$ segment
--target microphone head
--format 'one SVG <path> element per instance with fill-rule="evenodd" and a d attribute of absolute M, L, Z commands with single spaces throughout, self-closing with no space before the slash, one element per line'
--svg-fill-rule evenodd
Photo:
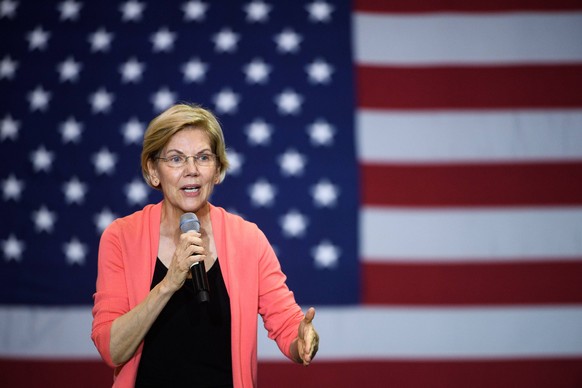
<path fill-rule="evenodd" d="M 199 232 L 200 228 L 200 223 L 196 215 L 196 214 L 189 212 L 190 213 L 185 213 L 181 216 L 180 221 L 180 228 L 183 233 L 193 230 L 197 232 Z"/>

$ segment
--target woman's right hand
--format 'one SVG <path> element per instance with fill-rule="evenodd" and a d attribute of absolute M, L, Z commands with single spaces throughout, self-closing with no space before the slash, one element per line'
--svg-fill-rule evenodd
<path fill-rule="evenodd" d="M 162 282 L 173 293 L 182 287 L 190 272 L 190 268 L 193 263 L 205 260 L 205 251 L 200 233 L 195 231 L 190 231 L 181 234 L 166 275 Z"/>

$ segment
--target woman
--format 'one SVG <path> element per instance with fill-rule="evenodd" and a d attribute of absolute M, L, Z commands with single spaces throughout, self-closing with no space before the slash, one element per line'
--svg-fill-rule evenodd
<path fill-rule="evenodd" d="M 163 200 L 159 204 L 145 206 L 141 211 L 114 221 L 103 233 L 99 248 L 97 284 L 94 298 L 92 338 L 103 359 L 114 368 L 114 387 L 181 386 L 219 386 L 252 387 L 257 385 L 257 313 L 261 314 L 270 338 L 275 340 L 283 354 L 295 362 L 309 365 L 317 351 L 319 339 L 312 322 L 316 311 L 311 307 L 304 316 L 287 286 L 277 258 L 263 233 L 255 225 L 208 202 L 214 187 L 224 179 L 228 166 L 222 129 L 211 112 L 196 106 L 182 104 L 171 107 L 153 120 L 145 133 L 141 160 L 142 172 L 147 184 L 163 193 Z M 210 285 L 210 302 L 196 302 L 190 279 L 190 266 L 198 262 L 204 262 Z M 194 231 L 180 232 L 180 216 L 188 212 L 195 213 L 200 221 L 200 233 Z"/>

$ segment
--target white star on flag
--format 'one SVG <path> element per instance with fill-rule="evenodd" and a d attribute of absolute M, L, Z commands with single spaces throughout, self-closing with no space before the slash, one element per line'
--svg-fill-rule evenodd
<path fill-rule="evenodd" d="M 82 243 L 74 236 L 71 240 L 63 245 L 63 250 L 67 259 L 67 263 L 71 265 L 75 264 L 82 265 L 85 263 L 85 258 L 87 253 L 87 249 L 86 245 Z"/>
<path fill-rule="evenodd" d="M 175 103 L 176 99 L 176 94 L 170 90 L 165 86 L 152 95 L 151 101 L 153 105 L 156 112 L 161 112 L 168 108 Z"/>
<path fill-rule="evenodd" d="M 0 122 L 0 141 L 4 141 L 6 139 L 16 140 L 18 137 L 20 123 L 12 118 L 10 115 L 6 115 Z"/>
<path fill-rule="evenodd" d="M 30 111 L 47 111 L 48 107 L 51 97 L 51 93 L 47 91 L 41 86 L 37 86 L 35 89 L 28 94 L 28 98 L 30 105 Z"/>
<path fill-rule="evenodd" d="M 230 89 L 227 88 L 222 90 L 214 97 L 214 101 L 216 108 L 217 113 L 221 113 L 230 114 L 236 112 L 240 99 L 239 95 L 235 93 Z"/>
<path fill-rule="evenodd" d="M 276 35 L 274 39 L 277 45 L 278 50 L 283 53 L 295 53 L 299 51 L 299 45 L 302 39 L 300 35 L 293 30 L 287 28 L 280 33 Z"/>
<path fill-rule="evenodd" d="M 113 33 L 109 32 L 103 28 L 101 28 L 89 35 L 89 41 L 91 45 L 91 50 L 94 52 L 106 52 L 110 49 L 111 43 L 113 39 Z"/>
<path fill-rule="evenodd" d="M 2 60 L 0 62 L 0 80 L 5 79 L 3 78 L 9 79 L 13 79 L 15 75 L 16 70 L 18 66 L 18 62 L 12 60 L 10 56 L 4 56 Z"/>
<path fill-rule="evenodd" d="M 331 65 L 321 59 L 318 59 L 306 66 L 306 70 L 308 74 L 309 81 L 313 83 L 320 84 L 329 83 L 331 80 L 331 74 L 333 73 L 333 69 Z"/>
<path fill-rule="evenodd" d="M 289 149 L 283 154 L 279 158 L 279 163 L 281 170 L 282 176 L 297 176 L 302 175 L 305 167 L 306 161 L 306 157 L 293 149 Z"/>
<path fill-rule="evenodd" d="M 194 58 L 189 61 L 183 65 L 182 70 L 184 77 L 185 82 L 199 82 L 204 81 L 206 73 L 208 69 L 208 65 L 200 60 L 199 58 Z"/>
<path fill-rule="evenodd" d="M 243 70 L 246 75 L 247 82 L 254 84 L 265 84 L 268 80 L 269 74 L 272 68 L 267 64 L 260 58 L 254 58 L 253 61 L 244 66 Z"/>
<path fill-rule="evenodd" d="M 64 122 L 60 126 L 60 130 L 63 143 L 78 143 L 81 139 L 82 128 L 82 124 L 73 117 L 70 117 Z"/>
<path fill-rule="evenodd" d="M 341 253 L 341 249 L 326 240 L 323 241 L 312 249 L 312 255 L 314 259 L 315 266 L 318 268 L 332 268 L 337 266 L 339 257 Z"/>
<path fill-rule="evenodd" d="M 135 144 L 139 145 L 143 139 L 143 135 L 145 131 L 145 125 L 136 118 L 135 117 L 123 125 L 122 132 L 124 139 L 125 144 Z"/>
<path fill-rule="evenodd" d="M 229 175 L 237 175 L 241 173 L 242 169 L 242 165 L 244 162 L 244 155 L 241 155 L 243 154 L 237 152 L 231 148 L 227 149 L 227 155 L 230 165 L 228 172 Z"/>
<path fill-rule="evenodd" d="M 140 180 L 135 179 L 125 187 L 125 191 L 128 203 L 131 205 L 141 205 L 145 203 L 147 199 L 149 190 L 147 186 Z"/>
<path fill-rule="evenodd" d="M 84 200 L 84 198 L 87 191 L 87 184 L 80 181 L 77 177 L 73 177 L 72 179 L 67 182 L 63 185 L 63 190 L 65 194 L 65 201 L 69 204 L 74 204 L 72 203 L 81 204 Z"/>
<path fill-rule="evenodd" d="M 21 193 L 24 188 L 24 181 L 17 179 L 12 173 L 8 178 L 2 181 L 3 199 L 7 201 L 11 199 L 16 201 L 20 200 Z"/>
<path fill-rule="evenodd" d="M 296 210 L 291 210 L 281 217 L 280 222 L 282 230 L 284 236 L 290 238 L 303 237 L 305 233 L 307 227 L 308 221 L 307 217 Z"/>
<path fill-rule="evenodd" d="M 104 208 L 95 216 L 94 220 L 97 230 L 98 233 L 102 233 L 108 225 L 109 226 L 117 217 L 117 215 L 111 212 L 109 208 Z"/>
<path fill-rule="evenodd" d="M 0 18 L 4 18 L 5 17 L 9 19 L 10 19 L 14 17 L 16 13 L 16 9 L 18 5 L 19 4 L 15 1 L 9 0 L 4 0 L 0 2 Z"/>
<path fill-rule="evenodd" d="M 307 5 L 306 8 L 309 14 L 309 19 L 314 22 L 329 22 L 331 19 L 331 14 L 333 11 L 333 6 L 326 2 L 317 0 Z"/>
<path fill-rule="evenodd" d="M 21 261 L 23 252 L 25 248 L 24 242 L 16 238 L 15 234 L 10 234 L 7 240 L 2 240 L 2 247 L 4 256 L 6 261 L 10 261 L 12 260 L 17 262 Z"/>
<path fill-rule="evenodd" d="M 114 98 L 113 94 L 109 92 L 104 88 L 101 88 L 95 92 L 89 97 L 89 101 L 91 105 L 93 113 L 106 113 L 110 111 Z"/>
<path fill-rule="evenodd" d="M 252 1 L 243 8 L 247 14 L 246 20 L 252 23 L 257 22 L 264 22 L 268 21 L 268 15 L 272 7 L 264 2 L 262 1 Z"/>
<path fill-rule="evenodd" d="M 58 71 L 60 74 L 60 78 L 61 82 L 69 81 L 73 82 L 77 81 L 82 65 L 74 60 L 74 58 L 70 57 L 65 61 L 58 65 Z"/>
<path fill-rule="evenodd" d="M 314 204 L 318 207 L 332 207 L 336 205 L 337 201 L 339 188 L 335 185 L 330 182 L 326 179 L 322 179 L 315 185 L 311 187 L 311 193 L 313 198 Z"/>
<path fill-rule="evenodd" d="M 73 0 L 67 0 L 62 2 L 58 5 L 58 9 L 60 12 L 60 20 L 71 20 L 75 21 L 78 19 L 82 4 Z"/>
<path fill-rule="evenodd" d="M 54 226 L 57 217 L 55 212 L 51 211 L 44 205 L 42 205 L 39 210 L 32 212 L 32 218 L 35 225 L 35 228 L 38 233 L 43 232 L 52 233 Z"/>
<path fill-rule="evenodd" d="M 248 139 L 248 143 L 251 145 L 268 145 L 270 141 L 272 130 L 271 126 L 262 119 L 257 119 L 247 126 L 246 132 Z"/>
<path fill-rule="evenodd" d="M 168 29 L 167 27 L 163 27 L 151 36 L 151 41 L 153 45 L 153 52 L 168 52 L 172 50 L 174 45 L 174 42 L 176 38 L 176 34 Z"/>
<path fill-rule="evenodd" d="M 120 71 L 122 75 L 122 82 L 127 83 L 136 83 L 141 81 L 143 70 L 144 72 L 145 65 L 137 60 L 136 58 L 131 58 L 120 66 Z"/>
<path fill-rule="evenodd" d="M 141 20 L 142 16 L 145 6 L 142 2 L 131 0 L 124 3 L 120 6 L 120 10 L 122 13 L 122 21 L 137 21 Z"/>
<path fill-rule="evenodd" d="M 224 28 L 215 35 L 214 34 L 213 40 L 215 44 L 215 50 L 218 52 L 226 52 L 230 53 L 235 51 L 237 49 L 237 45 L 239 40 L 239 34 L 237 34 L 228 28 Z"/>
<path fill-rule="evenodd" d="M 208 7 L 206 3 L 199 1 L 189 1 L 183 5 L 182 9 L 184 13 L 184 19 L 188 21 L 200 21 L 204 20 L 206 11 Z"/>
<path fill-rule="evenodd" d="M 278 111 L 282 114 L 291 114 L 295 115 L 300 113 L 303 100 L 303 98 L 293 90 L 287 89 L 280 94 L 275 97 L 275 102 L 278 107 Z"/>
<path fill-rule="evenodd" d="M 105 174 L 109 175 L 113 174 L 117 160 L 117 156 L 106 148 L 102 148 L 98 153 L 94 154 L 92 159 L 94 164 L 96 174 L 100 175 Z"/>
<path fill-rule="evenodd" d="M 32 51 L 37 49 L 42 51 L 42 50 L 46 49 L 50 36 L 50 32 L 44 30 L 42 26 L 37 26 L 36 28 L 27 34 L 27 38 L 29 42 L 29 50 Z"/>
<path fill-rule="evenodd" d="M 333 139 L 335 131 L 333 127 L 326 121 L 322 119 L 318 119 L 308 127 L 308 132 L 311 140 L 311 144 L 315 146 L 329 146 L 333 144 Z"/>
<path fill-rule="evenodd" d="M 276 187 L 264 179 L 260 179 L 249 186 L 249 194 L 253 205 L 259 207 L 268 207 L 273 205 L 276 191 Z"/>
<path fill-rule="evenodd" d="M 30 155 L 33 166 L 34 171 L 38 172 L 42 171 L 47 172 L 51 170 L 54 159 L 54 152 L 47 150 L 44 145 L 42 145 L 34 151 Z"/>

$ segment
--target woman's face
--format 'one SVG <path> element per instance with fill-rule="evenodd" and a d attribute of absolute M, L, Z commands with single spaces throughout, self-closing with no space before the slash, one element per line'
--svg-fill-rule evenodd
<path fill-rule="evenodd" d="M 181 167 L 172 167 L 163 160 L 159 160 L 155 163 L 149 162 L 150 176 L 159 180 L 165 201 L 181 215 L 185 212 L 196 212 L 206 205 L 215 185 L 219 180 L 219 169 L 217 163 L 207 166 L 199 166 L 193 158 L 188 158 L 185 165 Z M 160 156 L 165 158 L 175 155 L 181 155 L 192 156 L 204 153 L 212 154 L 212 150 L 209 137 L 201 128 L 186 128 L 176 133 L 161 151 Z"/>

